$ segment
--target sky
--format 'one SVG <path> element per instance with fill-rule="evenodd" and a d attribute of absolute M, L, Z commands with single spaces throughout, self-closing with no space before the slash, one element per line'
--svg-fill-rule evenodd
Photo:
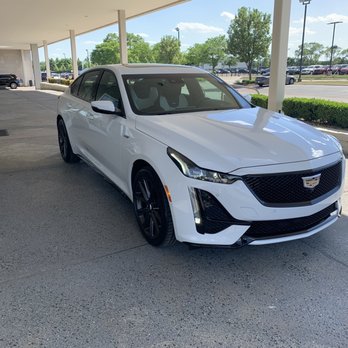
<path fill-rule="evenodd" d="M 273 16 L 274 0 L 191 0 L 191 1 L 127 21 L 127 32 L 139 34 L 151 45 L 159 42 L 162 36 L 167 35 L 177 36 L 176 26 L 180 28 L 181 50 L 185 50 L 196 43 L 202 43 L 208 38 L 223 34 L 227 35 L 228 28 L 239 8 L 243 6 L 257 9 L 263 12 L 269 13 Z M 348 0 L 312 0 L 308 7 L 306 25 L 305 42 L 318 42 L 327 47 L 331 47 L 333 25 L 326 24 L 333 21 L 340 21 L 344 23 L 336 25 L 335 45 L 344 48 L 348 48 Z M 297 0 L 292 0 L 289 39 L 289 56 L 294 56 L 294 52 L 301 43 L 304 10 L 304 6 Z M 87 55 L 87 49 L 90 54 L 97 44 L 103 41 L 107 34 L 113 32 L 118 32 L 117 24 L 76 37 L 77 55 L 83 61 Z M 71 57 L 70 40 L 66 40 L 48 46 L 50 58 L 57 58 Z M 39 48 L 40 61 L 44 61 L 44 55 L 43 48 Z"/>

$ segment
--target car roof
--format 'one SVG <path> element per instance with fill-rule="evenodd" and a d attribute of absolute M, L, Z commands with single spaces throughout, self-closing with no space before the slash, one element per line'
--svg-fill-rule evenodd
<path fill-rule="evenodd" d="M 92 69 L 107 68 L 121 73 L 126 75 L 129 74 L 165 74 L 170 73 L 168 74 L 175 73 L 200 73 L 200 74 L 204 73 L 209 74 L 208 72 L 202 69 L 195 67 L 182 65 L 160 64 L 139 64 L 133 63 L 135 64 L 117 64 L 97 66 Z"/>

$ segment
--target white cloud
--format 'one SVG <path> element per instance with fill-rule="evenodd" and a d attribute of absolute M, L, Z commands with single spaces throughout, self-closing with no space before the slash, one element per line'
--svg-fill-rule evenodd
<path fill-rule="evenodd" d="M 224 29 L 218 27 L 206 25 L 202 23 L 190 22 L 182 22 L 178 23 L 177 27 L 179 27 L 181 31 L 186 31 L 184 30 L 190 31 L 194 31 L 207 34 L 212 33 L 222 34 L 224 33 Z"/>
<path fill-rule="evenodd" d="M 86 40 L 88 41 L 84 41 L 83 44 L 86 45 L 96 45 L 101 43 L 100 41 Z"/>
<path fill-rule="evenodd" d="M 327 23 L 337 21 L 341 21 L 347 23 L 348 21 L 348 16 L 334 13 L 323 16 L 319 16 L 315 17 L 307 16 L 306 21 L 308 23 Z M 298 20 L 293 21 L 294 25 L 295 24 L 303 23 L 303 18 Z"/>
<path fill-rule="evenodd" d="M 225 11 L 223 11 L 220 15 L 220 16 L 225 17 L 227 18 L 225 19 L 233 20 L 235 17 L 235 15 L 229 12 Z"/>
<path fill-rule="evenodd" d="M 300 35 L 302 35 L 303 29 L 301 26 L 300 28 L 292 27 L 290 25 L 289 31 L 289 35 L 290 37 L 294 37 Z M 306 30 L 305 34 L 308 35 L 312 35 L 316 34 L 316 32 L 308 28 L 306 28 Z"/>
<path fill-rule="evenodd" d="M 138 35 L 144 38 L 148 38 L 150 36 L 148 34 L 144 33 L 136 33 L 136 35 Z"/>

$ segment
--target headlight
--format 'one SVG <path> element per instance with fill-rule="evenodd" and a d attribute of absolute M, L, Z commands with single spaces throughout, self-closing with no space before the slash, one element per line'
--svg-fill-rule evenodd
<path fill-rule="evenodd" d="M 217 183 L 226 184 L 233 184 L 236 180 L 240 180 L 241 178 L 237 176 L 218 172 L 205 169 L 199 167 L 194 163 L 183 155 L 172 149 L 168 147 L 167 152 L 169 156 L 177 166 L 182 173 L 187 177 L 199 180 Z"/>

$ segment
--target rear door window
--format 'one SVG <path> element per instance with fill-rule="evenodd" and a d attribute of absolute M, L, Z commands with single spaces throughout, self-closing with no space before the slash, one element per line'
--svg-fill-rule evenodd
<path fill-rule="evenodd" d="M 82 81 L 83 76 L 80 76 L 79 78 L 74 81 L 70 88 L 70 92 L 73 96 L 77 97 L 78 91 Z"/>
<path fill-rule="evenodd" d="M 82 99 L 88 102 L 95 100 L 96 89 L 100 74 L 101 70 L 94 70 L 84 74 L 83 79 L 79 88 L 77 96 Z"/>

